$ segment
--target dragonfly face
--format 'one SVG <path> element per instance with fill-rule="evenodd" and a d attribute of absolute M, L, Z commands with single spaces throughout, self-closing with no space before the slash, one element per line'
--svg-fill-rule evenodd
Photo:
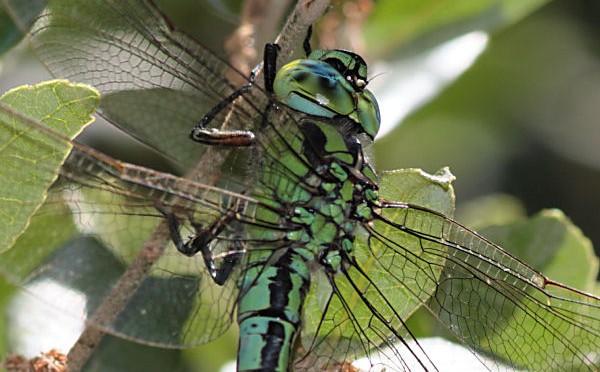
<path fill-rule="evenodd" d="M 370 91 L 365 89 L 366 83 L 367 65 L 361 57 L 353 53 L 337 50 L 315 50 L 305 59 L 293 61 L 283 66 L 276 76 L 274 82 L 274 92 L 278 101 L 292 108 L 307 114 L 328 118 L 333 118 L 337 116 L 346 116 L 355 122 L 358 130 L 367 134 L 373 139 L 379 128 L 380 120 L 379 109 L 375 98 Z"/>
<path fill-rule="evenodd" d="M 240 129 L 249 124 L 257 137 L 248 143 L 257 151 L 249 155 L 251 171 L 235 175 L 219 187 L 147 169 L 116 161 L 78 145 L 65 166 L 54 196 L 68 195 L 64 214 L 82 223 L 87 215 L 95 218 L 96 236 L 107 245 L 111 263 L 126 266 L 133 261 L 131 252 L 138 246 L 130 235 L 169 216 L 173 233 L 182 223 L 196 235 L 190 246 L 203 256 L 189 258 L 169 247 L 127 307 L 113 321 L 88 320 L 93 325 L 141 343 L 176 348 L 208 343 L 229 328 L 236 311 L 241 329 L 239 368 L 339 369 L 362 355 L 384 354 L 390 361 L 383 363 L 390 370 L 435 369 L 434 351 L 423 348 L 405 321 L 420 306 L 457 342 L 495 358 L 486 366 L 492 369 L 504 363 L 516 368 L 538 370 L 597 370 L 600 366 L 600 298 L 558 285 L 469 229 L 426 207 L 393 201 L 398 197 L 393 188 L 380 186 L 394 176 L 377 178 L 362 150 L 379 128 L 379 112 L 375 98 L 366 88 L 367 69 L 362 57 L 343 51 L 312 51 L 308 57 L 282 66 L 273 83 L 275 101 L 258 86 L 226 109 L 210 110 L 233 95 L 237 88 L 226 76 L 239 74 L 215 54 L 172 26 L 151 0 L 93 1 L 52 0 L 31 33 L 31 44 L 55 75 L 92 84 L 103 92 L 102 114 L 173 159 L 188 164 L 200 146 L 187 139 L 189 128 L 201 117 L 212 111 L 211 125 L 227 120 Z M 102 284 L 72 279 L 67 283 L 87 295 L 91 307 L 102 301 L 113 281 Z M 67 256 L 54 254 L 67 264 L 77 264 Z M 35 266 L 28 279 L 45 271 Z M 53 268 L 51 260 L 41 268 Z M 394 178 L 395 183 L 411 181 Z"/>

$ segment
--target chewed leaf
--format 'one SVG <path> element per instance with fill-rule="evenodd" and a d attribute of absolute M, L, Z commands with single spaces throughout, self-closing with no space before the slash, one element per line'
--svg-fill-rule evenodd
<path fill-rule="evenodd" d="M 33 86 L 25 86 L 13 89 L 0 97 L 0 155 L 3 165 L 0 171 L 0 208 L 3 214 L 0 228 L 3 232 L 0 242 L 0 253 L 10 248 L 18 236 L 22 233 L 29 223 L 30 216 L 36 211 L 46 198 L 48 188 L 56 180 L 61 166 L 72 148 L 66 139 L 71 139 L 78 135 L 84 127 L 94 121 L 92 116 L 99 99 L 99 94 L 90 87 L 58 80 L 43 83 Z M 65 136 L 62 142 L 44 131 L 44 125 Z"/>
<path fill-rule="evenodd" d="M 380 182 L 380 197 L 388 199 L 413 204 L 428 208 L 436 211 L 449 217 L 453 216 L 455 197 L 452 182 L 456 179 L 447 167 L 439 170 L 434 174 L 429 174 L 420 169 L 414 168 L 383 172 Z"/>
<path fill-rule="evenodd" d="M 444 265 L 444 260 L 442 256 L 431 256 L 421 248 L 421 243 L 419 239 L 380 221 L 375 221 L 375 228 L 385 239 L 397 243 L 406 253 L 401 254 L 407 262 L 400 263 L 398 254 L 389 248 L 385 242 L 373 239 L 369 242 L 370 248 L 358 249 L 357 252 L 376 258 L 381 264 L 380 270 L 375 270 L 370 273 L 371 279 L 378 280 L 383 283 L 389 283 L 390 292 L 397 298 L 393 311 L 400 313 L 403 319 L 408 318 L 423 302 L 427 301 L 436 289 L 435 282 L 428 277 L 419 274 L 422 270 L 416 263 L 414 257 L 419 257 L 425 261 L 438 263 L 432 271 L 432 276 L 439 277 Z M 455 177 L 445 167 L 432 176 L 419 169 L 407 169 L 384 173 L 381 180 L 381 197 L 396 201 L 419 205 L 447 215 L 451 216 L 454 209 L 454 193 L 451 184 Z M 386 208 L 381 213 L 387 220 L 404 225 L 409 228 L 426 228 L 430 231 L 441 231 L 443 227 L 438 220 L 424 220 L 419 217 L 413 218 L 404 209 Z M 395 267 L 402 267 L 406 270 L 404 274 L 403 287 L 398 288 L 396 279 L 389 275 L 390 270 L 387 266 L 391 261 Z M 413 289 L 420 288 L 418 293 Z M 361 243 L 359 247 L 364 248 Z"/>
<path fill-rule="evenodd" d="M 359 234 L 354 245 L 354 256 L 361 269 L 369 273 L 368 278 L 362 275 L 354 268 L 349 268 L 349 276 L 337 275 L 335 281 L 339 294 L 329 299 L 312 295 L 316 293 L 330 293 L 322 288 L 330 285 L 328 279 L 320 277 L 321 273 L 316 273 L 312 281 L 312 288 L 308 295 L 303 333 L 304 339 L 313 342 L 312 346 L 306 342 L 303 346 L 306 351 L 318 345 L 320 355 L 326 352 L 334 358 L 341 358 L 348 349 L 360 349 L 360 345 L 352 344 L 367 340 L 376 340 L 378 336 L 375 332 L 385 328 L 372 314 L 372 307 L 376 308 L 383 319 L 391 320 L 389 325 L 401 333 L 406 332 L 399 320 L 406 318 L 430 298 L 435 290 L 434 282 L 418 275 L 419 269 L 412 260 L 387 245 L 385 240 L 371 238 L 366 240 Z M 450 215 L 454 208 L 454 196 L 451 183 L 454 178 L 446 168 L 434 175 L 430 175 L 418 169 L 408 169 L 384 173 L 382 177 L 380 194 L 382 198 L 418 204 Z M 417 256 L 424 253 L 420 252 L 418 239 L 414 236 L 403 233 L 380 221 L 374 221 L 374 227 L 383 237 L 402 245 L 403 250 Z M 385 208 L 381 213 L 386 219 L 399 223 L 406 222 L 406 209 Z M 348 346 L 340 343 L 328 350 L 326 342 L 314 338 L 317 331 L 321 336 L 339 332 L 336 339 L 347 340 Z M 370 331 L 357 338 L 352 322 L 359 324 Z M 329 306 L 328 314 L 332 314 L 330 318 L 323 318 L 324 306 Z M 348 313 L 343 310 L 344 306 L 352 309 L 353 320 L 348 318 Z M 442 258 L 434 274 L 439 275 L 444 262 Z M 411 221 L 415 223 L 436 224 L 438 221 Z M 398 286 L 398 276 L 403 276 L 402 286 Z M 377 290 L 382 290 L 386 295 L 385 299 L 378 294 Z M 394 271 L 399 266 L 404 268 L 404 272 Z M 388 329 L 387 337 L 394 338 L 392 332 Z M 421 257 L 425 260 L 433 260 L 433 257 Z M 420 288 L 419 294 L 415 294 L 414 288 Z M 392 309 L 386 301 L 393 303 Z M 370 345 L 373 349 L 379 345 Z M 377 282 L 376 287 L 371 284 Z"/>

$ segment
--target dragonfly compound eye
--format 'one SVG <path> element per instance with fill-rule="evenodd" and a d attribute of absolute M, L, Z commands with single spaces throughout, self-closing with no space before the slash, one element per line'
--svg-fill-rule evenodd
<path fill-rule="evenodd" d="M 281 68 L 276 75 L 273 88 L 277 100 L 295 110 L 311 115 L 327 118 L 345 116 L 352 120 L 359 126 L 360 130 L 373 138 L 379 129 L 380 116 L 377 102 L 372 93 L 365 89 L 366 81 L 361 74 L 366 74 L 366 67 L 358 69 L 347 67 L 340 73 L 340 60 L 335 58 L 336 63 L 330 63 L 331 57 L 327 61 L 316 59 L 301 59 L 290 62 Z"/>

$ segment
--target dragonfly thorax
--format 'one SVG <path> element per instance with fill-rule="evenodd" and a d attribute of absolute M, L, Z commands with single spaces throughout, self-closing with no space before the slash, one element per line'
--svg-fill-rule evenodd
<path fill-rule="evenodd" d="M 376 175 L 365 158 L 361 144 L 355 135 L 349 132 L 347 123 L 352 121 L 347 118 L 324 120 L 317 120 L 310 115 L 296 122 L 288 123 L 279 134 L 285 133 L 284 138 L 273 136 L 266 141 L 265 152 L 259 168 L 265 169 L 257 187 L 257 197 L 270 201 L 270 205 L 287 212 L 273 214 L 265 209 L 265 218 L 276 218 L 275 223 L 286 226 L 285 234 L 269 232 L 271 240 L 284 239 L 294 246 L 301 246 L 311 252 L 315 258 L 329 262 L 332 250 L 342 250 L 351 246 L 357 229 L 371 217 L 368 212 L 377 192 Z M 265 195 L 265 190 L 269 190 L 270 195 Z"/>

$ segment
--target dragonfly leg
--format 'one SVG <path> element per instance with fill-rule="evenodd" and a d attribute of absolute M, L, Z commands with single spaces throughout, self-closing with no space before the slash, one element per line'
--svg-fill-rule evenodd
<path fill-rule="evenodd" d="M 303 48 L 306 55 L 307 56 L 309 56 L 312 51 L 312 49 L 310 43 L 310 39 L 312 35 L 312 25 L 309 25 L 306 36 L 303 42 Z"/>
<path fill-rule="evenodd" d="M 265 88 L 267 92 L 272 93 L 274 92 L 273 86 L 277 70 L 276 62 L 278 53 L 279 53 L 280 49 L 279 45 L 275 43 L 269 43 L 265 45 L 263 61 L 264 65 L 265 84 Z M 307 57 L 312 51 L 310 43 L 310 39 L 312 34 L 312 24 L 308 28 L 306 36 L 303 42 L 303 48 L 305 53 Z M 250 79 L 253 80 L 253 77 Z"/>
<path fill-rule="evenodd" d="M 264 66 L 264 72 L 265 88 L 268 93 L 273 93 L 274 89 L 273 86 L 275 78 L 277 71 L 276 61 L 280 48 L 276 43 L 269 43 L 265 45 L 264 52 L 263 60 Z"/>
<path fill-rule="evenodd" d="M 258 65 L 252 70 L 249 83 L 236 90 L 212 108 L 192 129 L 190 133 L 190 138 L 194 141 L 209 145 L 230 146 L 249 146 L 253 144 L 255 140 L 255 136 L 251 131 L 235 130 L 221 130 L 214 128 L 207 128 L 207 125 L 224 109 L 230 105 L 239 97 L 251 91 L 254 85 L 255 77 L 260 65 Z M 269 93 L 273 93 L 273 87 L 274 81 L 277 71 L 276 61 L 280 48 L 276 43 L 269 43 L 265 45 L 264 55 L 265 88 Z M 312 34 L 312 25 L 307 29 L 307 34 L 303 43 L 304 50 L 307 56 L 311 53 L 310 39 Z"/>
<path fill-rule="evenodd" d="M 190 133 L 190 138 L 194 141 L 209 145 L 230 146 L 249 146 L 253 144 L 256 136 L 251 131 L 235 130 L 221 130 L 214 128 L 207 128 L 207 126 L 223 109 L 230 105 L 239 97 L 249 92 L 253 86 L 253 82 L 250 82 L 235 91 L 212 108 L 192 129 Z"/>
<path fill-rule="evenodd" d="M 254 144 L 255 136 L 251 131 L 233 130 L 227 131 L 214 128 L 207 128 L 207 125 L 224 109 L 233 103 L 239 97 L 251 91 L 255 83 L 256 75 L 260 68 L 260 63 L 252 71 L 249 78 L 250 82 L 235 91 L 212 108 L 192 129 L 190 133 L 190 138 L 195 141 L 210 145 L 233 146 L 248 146 Z M 265 84 L 268 92 L 273 92 L 273 82 L 276 72 L 276 59 L 279 48 L 278 44 L 267 44 L 265 47 L 264 57 L 265 75 L 266 75 Z"/>
<path fill-rule="evenodd" d="M 233 252 L 227 252 L 222 259 L 222 261 L 219 266 L 216 265 L 215 260 L 209 248 L 208 250 L 208 245 L 206 245 L 200 249 L 205 264 L 209 271 L 214 282 L 219 285 L 223 285 L 227 280 L 240 261 L 242 255 L 243 249 L 240 241 L 236 241 L 231 244 L 234 246 Z"/>
<path fill-rule="evenodd" d="M 165 217 L 167 221 L 171 239 L 175 245 L 178 251 L 185 255 L 189 256 L 193 256 L 198 250 L 193 251 L 196 248 L 192 248 L 192 244 L 193 238 L 185 242 L 181 236 L 180 231 L 180 223 L 176 216 L 171 212 L 167 211 L 160 207 L 156 207 L 159 212 Z"/>
<path fill-rule="evenodd" d="M 243 251 L 240 242 L 236 241 L 232 243 L 233 248 L 232 252 L 227 252 L 220 258 L 222 262 L 217 266 L 216 260 L 210 248 L 210 243 L 217 238 L 217 237 L 229 223 L 235 214 L 233 211 L 224 215 L 219 219 L 209 228 L 204 228 L 202 225 L 191 222 L 196 234 L 186 241 L 181 237 L 180 228 L 180 223 L 174 214 L 159 207 L 157 208 L 167 220 L 171 238 L 179 252 L 187 256 L 193 256 L 199 252 L 201 252 L 205 265 L 216 284 L 223 285 L 230 276 L 234 269 L 240 261 Z"/>
<path fill-rule="evenodd" d="M 273 88 L 274 80 L 277 72 L 276 59 L 281 47 L 275 43 L 269 43 L 265 45 L 263 61 L 264 62 L 265 84 L 265 88 L 268 93 L 273 93 Z M 303 42 L 303 48 L 305 53 L 307 57 L 312 51 L 310 43 L 310 39 L 312 35 L 312 24 L 308 28 L 306 36 Z M 253 70 L 253 74 L 251 77 L 251 81 L 253 81 L 253 76 L 255 72 Z"/>
<path fill-rule="evenodd" d="M 205 265 L 216 284 L 223 285 L 230 276 L 233 270 L 240 260 L 243 250 L 239 241 L 233 240 L 231 243 L 233 250 L 226 252 L 220 257 L 216 257 L 210 247 L 210 243 L 215 240 L 218 236 L 229 224 L 233 218 L 235 212 L 231 212 L 218 219 L 210 228 L 204 228 L 202 225 L 192 222 L 195 232 L 195 236 L 187 242 L 185 246 L 186 251 L 184 254 L 192 255 L 201 252 Z M 218 265 L 215 263 L 218 258 L 222 262 Z"/>

